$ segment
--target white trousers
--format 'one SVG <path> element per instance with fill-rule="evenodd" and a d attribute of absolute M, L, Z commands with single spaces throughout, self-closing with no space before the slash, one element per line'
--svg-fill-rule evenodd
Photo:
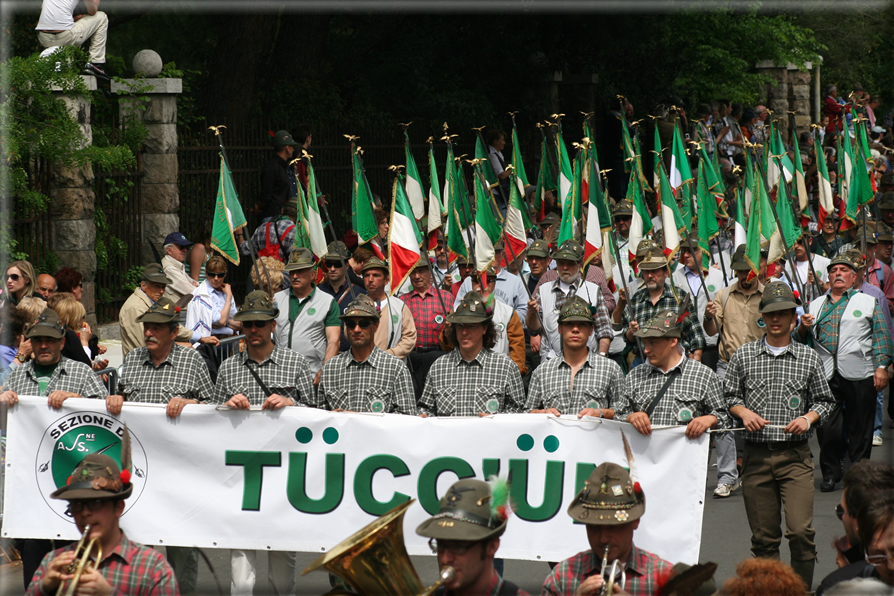
<path fill-rule="evenodd" d="M 98 10 L 94 15 L 84 15 L 74 23 L 72 29 L 55 34 L 38 31 L 38 40 L 44 48 L 56 46 L 82 46 L 85 41 L 92 36 L 92 40 L 89 49 L 89 62 L 97 64 L 104 64 L 106 60 L 106 47 L 108 19 L 105 13 Z"/>
<path fill-rule="evenodd" d="M 269 590 L 262 593 L 280 596 L 294 596 L 295 588 L 296 552 L 266 551 L 268 562 L 268 574 Z M 247 550 L 231 550 L 231 570 L 232 574 L 231 587 L 231 596 L 252 596 L 256 580 L 257 554 L 264 551 Z"/>

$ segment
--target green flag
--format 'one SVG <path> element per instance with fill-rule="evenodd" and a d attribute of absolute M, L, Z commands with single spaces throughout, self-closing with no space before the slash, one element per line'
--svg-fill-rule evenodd
<path fill-rule="evenodd" d="M 452 145 L 448 145 L 448 157 L 445 175 L 445 185 L 448 195 L 447 203 L 448 207 L 447 238 L 447 249 L 455 255 L 469 258 L 469 251 L 463 235 L 464 226 L 460 211 L 464 211 L 464 198 L 460 188 L 462 184 L 458 177 L 457 166 L 453 157 Z"/>
<path fill-rule="evenodd" d="M 362 162 L 356 147 L 352 147 L 353 173 L 352 204 L 352 225 L 358 236 L 358 244 L 362 245 L 372 241 L 378 236 L 378 227 L 373 208 L 373 197 L 363 171 Z"/>
<path fill-rule="evenodd" d="M 698 244 L 702 251 L 702 268 L 707 269 L 710 265 L 710 241 L 719 234 L 719 226 L 716 211 L 716 202 L 713 196 L 709 191 L 703 165 L 704 160 L 700 160 L 699 164 L 697 189 L 698 229 Z"/>
<path fill-rule="evenodd" d="M 476 135 L 475 154 L 475 159 L 479 159 L 483 160 L 481 163 L 483 173 L 488 185 L 492 188 L 498 185 L 499 181 L 491 163 L 489 159 L 489 154 L 488 149 L 483 140 L 483 138 L 480 132 Z"/>
<path fill-rule="evenodd" d="M 525 189 L 529 184 L 524 165 L 520 148 L 516 126 L 513 119 L 512 140 L 512 164 L 514 169 L 517 182 L 521 196 L 524 197 L 525 193 Z"/>
<path fill-rule="evenodd" d="M 240 264 L 240 253 L 234 237 L 234 232 L 247 224 L 239 199 L 232 180 L 232 176 L 223 157 L 221 155 L 219 186 L 216 201 L 212 231 L 211 247 L 219 252 L 227 259 L 236 265 Z"/>
<path fill-rule="evenodd" d="M 565 240 L 577 239 L 578 233 L 578 223 L 581 219 L 582 206 L 581 205 L 582 166 L 583 152 L 578 152 L 575 161 L 574 168 L 572 174 L 572 187 L 568 199 L 563 204 L 563 213 L 557 242 L 560 247 Z"/>
<path fill-rule="evenodd" d="M 799 224 L 795 219 L 790 199 L 786 190 L 786 185 L 780 181 L 777 189 L 776 212 L 779 222 L 778 233 L 773 235 L 771 239 L 768 262 L 776 262 L 791 249 L 802 234 L 802 230 Z"/>
<path fill-rule="evenodd" d="M 549 150 L 547 138 L 544 135 L 541 145 L 541 155 L 534 200 L 535 217 L 538 225 L 545 215 L 546 202 L 545 197 L 545 193 L 556 189 L 556 182 L 550 167 L 548 154 Z"/>

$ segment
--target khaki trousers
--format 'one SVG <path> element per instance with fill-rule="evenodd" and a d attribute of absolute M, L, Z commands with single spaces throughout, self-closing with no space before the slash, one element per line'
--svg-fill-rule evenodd
<path fill-rule="evenodd" d="M 38 40 L 44 48 L 56 46 L 82 46 L 85 41 L 92 36 L 92 40 L 89 49 L 89 62 L 95 64 L 104 64 L 106 60 L 106 46 L 108 19 L 105 13 L 98 10 L 94 15 L 84 15 L 74 23 L 72 29 L 55 34 L 38 31 Z"/>
<path fill-rule="evenodd" d="M 782 538 L 781 523 L 781 511 L 784 506 L 786 530 L 785 535 L 789 542 L 793 567 L 797 568 L 794 563 L 816 560 L 815 531 L 812 525 L 814 498 L 814 466 L 809 446 L 805 443 L 788 449 L 772 450 L 763 444 L 748 441 L 745 445 L 743 462 L 742 483 L 745 507 L 752 534 L 752 552 L 755 557 L 779 559 L 779 547 Z"/>

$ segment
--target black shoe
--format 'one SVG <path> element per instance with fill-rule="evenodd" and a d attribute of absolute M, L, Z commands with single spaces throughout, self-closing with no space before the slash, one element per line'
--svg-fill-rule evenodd
<path fill-rule="evenodd" d="M 106 73 L 99 65 L 91 63 L 87 63 L 84 68 L 84 74 L 90 75 L 106 80 L 110 80 L 110 77 Z"/>
<path fill-rule="evenodd" d="M 820 492 L 831 492 L 835 489 L 836 481 L 833 479 L 823 479 L 820 484 Z"/>

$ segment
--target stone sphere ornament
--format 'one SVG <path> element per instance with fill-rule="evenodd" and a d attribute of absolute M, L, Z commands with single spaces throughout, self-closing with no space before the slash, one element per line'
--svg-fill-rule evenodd
<path fill-rule="evenodd" d="M 161 57 L 157 52 L 147 49 L 143 49 L 134 56 L 132 63 L 133 72 L 136 74 L 143 72 L 145 76 L 151 78 L 158 77 L 162 70 L 163 64 Z"/>

